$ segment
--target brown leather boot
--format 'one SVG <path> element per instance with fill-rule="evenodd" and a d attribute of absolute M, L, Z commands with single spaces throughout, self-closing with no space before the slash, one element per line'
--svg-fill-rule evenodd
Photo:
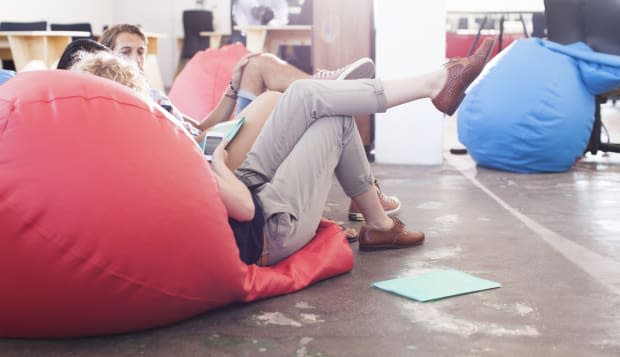
<path fill-rule="evenodd" d="M 361 227 L 359 235 L 359 250 L 366 251 L 384 249 L 389 249 L 404 248 L 418 245 L 423 243 L 425 237 L 423 232 L 412 232 L 408 231 L 403 223 L 397 218 L 392 218 L 394 225 L 389 231 L 382 231 L 369 228 L 365 225 Z"/>
<path fill-rule="evenodd" d="M 438 110 L 448 115 L 452 116 L 465 97 L 465 91 L 469 86 L 481 72 L 487 62 L 493 48 L 495 41 L 493 38 L 486 38 L 474 54 L 466 58 L 459 58 L 451 59 L 445 66 L 448 72 L 448 77 L 444 86 L 437 96 L 431 101 Z"/>

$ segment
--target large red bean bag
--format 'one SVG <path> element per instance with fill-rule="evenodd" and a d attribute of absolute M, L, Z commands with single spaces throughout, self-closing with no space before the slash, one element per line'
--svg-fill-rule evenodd
<path fill-rule="evenodd" d="M 299 290 L 316 281 L 349 271 L 353 263 L 352 253 L 337 225 L 322 223 L 316 239 L 296 254 L 272 267 L 248 266 L 242 263 L 210 168 L 192 140 L 163 113 L 145 102 L 128 89 L 108 80 L 67 71 L 25 72 L 0 87 L 0 337 L 66 337 L 127 332 L 168 324 L 234 302 L 246 302 Z"/>
<path fill-rule="evenodd" d="M 169 96 L 172 103 L 184 113 L 199 121 L 212 111 L 219 101 L 225 91 L 232 76 L 232 70 L 237 63 L 248 51 L 242 44 L 237 43 L 217 49 L 209 49 L 196 53 L 176 78 L 170 90 Z"/>

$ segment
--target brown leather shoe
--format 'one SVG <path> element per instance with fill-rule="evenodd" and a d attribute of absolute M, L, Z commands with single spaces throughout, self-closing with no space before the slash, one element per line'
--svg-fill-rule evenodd
<path fill-rule="evenodd" d="M 444 86 L 437 96 L 431 101 L 438 110 L 448 115 L 452 116 L 465 97 L 465 91 L 467 88 L 481 72 L 487 62 L 493 48 L 495 41 L 493 38 L 486 38 L 474 54 L 466 58 L 459 58 L 451 59 L 445 66 L 448 72 L 448 77 Z"/>
<path fill-rule="evenodd" d="M 425 237 L 423 232 L 412 232 L 408 231 L 403 223 L 397 218 L 392 218 L 394 225 L 389 231 L 382 231 L 369 228 L 365 225 L 361 227 L 359 235 L 359 250 L 366 251 L 384 249 L 389 249 L 404 248 L 418 245 L 423 243 Z"/>

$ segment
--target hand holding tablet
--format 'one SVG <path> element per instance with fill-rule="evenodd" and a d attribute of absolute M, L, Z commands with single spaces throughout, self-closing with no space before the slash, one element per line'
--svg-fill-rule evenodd
<path fill-rule="evenodd" d="M 228 143 L 234 138 L 241 128 L 245 121 L 245 117 L 235 120 L 223 122 L 216 125 L 211 128 L 207 133 L 204 140 L 204 150 L 203 152 L 207 159 L 211 162 L 213 153 L 222 140 L 225 139 Z"/>

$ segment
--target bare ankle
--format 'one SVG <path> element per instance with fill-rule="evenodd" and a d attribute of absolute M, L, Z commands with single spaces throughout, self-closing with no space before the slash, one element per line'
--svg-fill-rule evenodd
<path fill-rule="evenodd" d="M 430 95 L 429 96 L 430 99 L 434 99 L 441 91 L 445 85 L 448 77 L 448 73 L 447 69 L 443 68 L 438 71 L 434 81 L 432 82 Z"/>
<path fill-rule="evenodd" d="M 383 231 L 387 231 L 393 228 L 394 224 L 394 222 L 391 218 L 386 215 L 385 217 L 376 221 L 369 221 L 367 220 L 366 224 L 368 228 L 375 230 Z"/>

